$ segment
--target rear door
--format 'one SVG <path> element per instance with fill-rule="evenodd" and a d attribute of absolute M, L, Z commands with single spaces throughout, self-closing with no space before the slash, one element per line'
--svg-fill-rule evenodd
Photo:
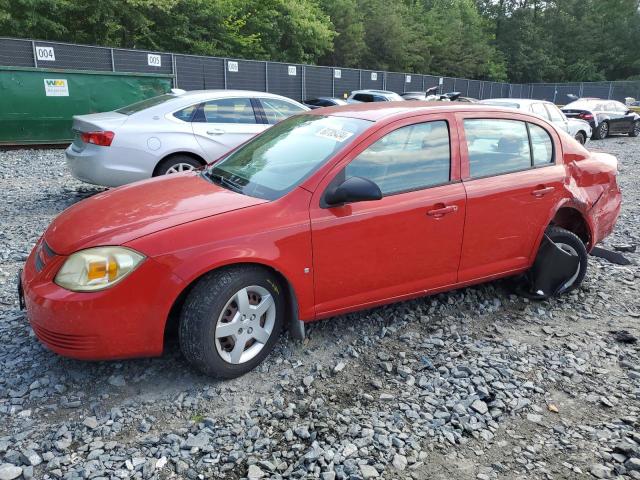
<path fill-rule="evenodd" d="M 258 122 L 250 97 L 238 97 L 236 98 L 224 98 L 207 101 L 200 105 L 191 122 L 193 132 L 199 144 L 204 151 L 208 162 L 213 161 L 237 146 L 264 130 L 267 126 Z"/>
<path fill-rule="evenodd" d="M 467 282 L 490 278 L 508 272 L 522 271 L 530 265 L 536 244 L 562 194 L 565 171 L 561 161 L 562 154 L 558 135 L 543 122 L 534 121 L 529 117 L 495 115 L 465 113 L 457 115 L 464 128 L 461 132 L 462 174 L 467 196 L 467 203 L 464 238 L 459 275 L 459 282 Z"/>
<path fill-rule="evenodd" d="M 388 125 L 358 146 L 326 176 L 317 189 L 310 208 L 312 231 L 316 307 L 318 316 L 327 316 L 338 312 L 401 298 L 456 283 L 464 222 L 465 190 L 459 179 L 459 157 L 454 115 L 413 117 Z M 322 198 L 328 187 L 354 176 L 370 179 L 379 186 L 383 194 L 382 200 L 352 203 L 333 207 L 322 207 Z"/>

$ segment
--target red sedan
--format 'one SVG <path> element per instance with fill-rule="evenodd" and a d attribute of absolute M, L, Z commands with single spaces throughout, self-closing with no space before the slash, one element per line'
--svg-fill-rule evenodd
<path fill-rule="evenodd" d="M 539 116 L 487 106 L 414 102 L 394 102 L 319 109 L 285 120 L 203 170 L 161 177 L 111 190 L 78 203 L 58 216 L 40 239 L 26 262 L 19 287 L 23 291 L 30 322 L 39 340 L 56 353 L 80 359 L 108 359 L 161 355 L 166 331 L 177 321 L 181 347 L 187 359 L 205 373 L 221 377 L 234 377 L 252 369 L 268 355 L 286 325 L 296 338 L 304 335 L 304 322 L 509 276 L 522 275 L 532 295 L 549 296 L 577 288 L 585 275 L 588 251 L 614 229 L 622 198 L 616 182 L 617 160 L 610 155 L 588 151 Z"/>

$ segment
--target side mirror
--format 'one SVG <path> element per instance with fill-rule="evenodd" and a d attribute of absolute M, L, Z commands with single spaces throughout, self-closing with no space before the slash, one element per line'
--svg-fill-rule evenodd
<path fill-rule="evenodd" d="M 351 177 L 338 185 L 328 190 L 325 195 L 325 201 L 328 206 L 337 206 L 346 203 L 350 203 L 363 201 L 380 200 L 382 197 L 382 192 L 376 183 L 368 179 L 360 177 Z"/>

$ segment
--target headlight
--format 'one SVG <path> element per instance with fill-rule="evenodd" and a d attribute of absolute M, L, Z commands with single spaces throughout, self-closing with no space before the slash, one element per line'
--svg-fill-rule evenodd
<path fill-rule="evenodd" d="M 97 247 L 76 252 L 67 259 L 57 274 L 54 280 L 56 284 L 68 290 L 81 292 L 101 290 L 110 287 L 124 278 L 136 268 L 145 257 L 136 251 L 122 247 Z"/>

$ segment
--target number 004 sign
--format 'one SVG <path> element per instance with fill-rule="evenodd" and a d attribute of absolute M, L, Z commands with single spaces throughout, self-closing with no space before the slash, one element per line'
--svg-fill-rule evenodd
<path fill-rule="evenodd" d="M 55 55 L 54 48 L 49 46 L 36 46 L 36 57 L 38 61 L 55 61 Z"/>

